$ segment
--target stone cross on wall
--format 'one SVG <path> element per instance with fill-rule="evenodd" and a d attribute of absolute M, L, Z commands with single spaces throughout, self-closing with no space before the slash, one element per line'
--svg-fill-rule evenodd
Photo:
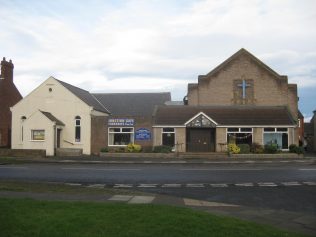
<path fill-rule="evenodd" d="M 245 79 L 243 79 L 241 84 L 238 84 L 237 86 L 242 88 L 242 96 L 244 100 L 246 97 L 246 88 L 251 86 L 251 84 L 247 84 L 247 83 Z"/>

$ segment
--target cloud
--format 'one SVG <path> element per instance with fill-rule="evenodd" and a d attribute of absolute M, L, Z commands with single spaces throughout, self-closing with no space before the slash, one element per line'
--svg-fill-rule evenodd
<path fill-rule="evenodd" d="M 51 75 L 77 86 L 82 86 L 92 91 L 147 91 L 170 90 L 176 99 L 181 99 L 185 95 L 188 82 L 197 82 L 198 74 L 206 74 L 242 47 L 247 49 L 280 74 L 288 75 L 290 83 L 298 83 L 299 88 L 316 87 L 316 31 L 314 25 L 316 21 L 316 2 L 312 0 L 304 0 L 299 2 L 292 0 L 266 0 L 268 1 L 228 0 L 170 1 L 97 1 L 34 1 L 28 2 L 16 0 L 4 2 L 0 9 L 0 27 L 2 31 L 0 42 L 0 52 L 15 62 L 15 82 L 24 96 Z"/>

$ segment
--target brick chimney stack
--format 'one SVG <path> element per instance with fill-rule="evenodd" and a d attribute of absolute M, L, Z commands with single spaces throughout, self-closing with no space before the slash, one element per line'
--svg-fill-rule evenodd
<path fill-rule="evenodd" d="M 3 60 L 1 62 L 1 71 L 0 78 L 6 81 L 6 82 L 10 82 L 13 83 L 13 72 L 14 66 L 11 59 L 8 61 L 7 62 L 5 57 L 3 57 Z"/>

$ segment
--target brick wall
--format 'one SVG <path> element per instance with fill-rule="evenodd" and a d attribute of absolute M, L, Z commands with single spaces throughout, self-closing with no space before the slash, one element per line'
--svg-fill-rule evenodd
<path fill-rule="evenodd" d="M 91 153 L 94 154 L 99 154 L 101 148 L 105 147 L 106 141 L 106 133 L 107 135 L 106 125 L 107 117 L 105 116 L 92 116 L 91 121 Z"/>

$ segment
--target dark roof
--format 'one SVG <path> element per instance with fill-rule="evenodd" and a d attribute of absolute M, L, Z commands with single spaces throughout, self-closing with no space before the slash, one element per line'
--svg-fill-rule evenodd
<path fill-rule="evenodd" d="M 270 125 L 274 126 L 281 125 L 296 125 L 286 107 L 281 107 L 247 106 L 187 106 L 158 106 L 155 111 L 154 116 L 154 125 L 183 125 L 189 120 L 201 112 L 205 113 L 209 117 L 213 120 L 219 125 L 223 125 L 227 126 L 231 125 L 258 126 L 262 125 L 266 126 Z"/>
<path fill-rule="evenodd" d="M 102 112 L 109 113 L 109 112 L 106 107 L 103 106 L 92 94 L 87 91 L 69 84 L 68 83 L 55 79 L 71 92 L 80 99 L 88 105 L 92 107 L 94 108 L 92 109 Z"/>
<path fill-rule="evenodd" d="M 303 119 L 301 118 L 305 118 L 304 117 L 300 110 L 298 110 L 298 118 Z"/>
<path fill-rule="evenodd" d="M 57 123 L 55 124 L 58 125 L 64 126 L 66 125 L 50 113 L 49 112 L 39 111 L 44 115 L 50 120 L 53 122 Z"/>
<path fill-rule="evenodd" d="M 125 116 L 129 115 L 134 116 L 152 116 L 153 111 L 156 105 L 164 105 L 165 102 L 171 100 L 171 96 L 170 92 L 163 92 L 161 93 L 99 93 L 93 94 L 103 105 L 104 107 L 108 108 L 112 115 L 117 116 Z"/>

